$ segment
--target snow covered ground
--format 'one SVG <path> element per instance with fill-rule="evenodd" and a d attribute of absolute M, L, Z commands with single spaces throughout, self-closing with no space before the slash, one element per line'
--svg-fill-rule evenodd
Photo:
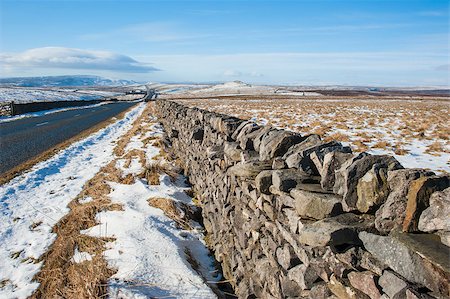
<path fill-rule="evenodd" d="M 126 114 L 124 118 L 61 151 L 53 157 L 36 165 L 32 169 L 0 187 L 0 287 L 0 298 L 27 298 L 39 287 L 39 283 L 33 279 L 43 267 L 42 257 L 58 236 L 51 230 L 70 210 L 67 205 L 83 192 L 85 183 L 92 179 L 101 168 L 113 163 L 123 177 L 131 176 L 134 181 L 125 183 L 100 181 L 111 186 L 111 193 L 107 196 L 113 205 L 119 205 L 120 209 L 101 211 L 96 216 L 96 225 L 80 232 L 98 238 L 111 237 L 106 250 L 102 255 L 112 269 L 117 271 L 108 282 L 108 296 L 112 298 L 144 298 L 155 297 L 188 298 L 217 298 L 213 290 L 215 284 L 221 277 L 214 266 L 214 261 L 205 245 L 201 227 L 192 220 L 190 229 L 180 228 L 164 211 L 150 205 L 148 199 L 161 198 L 172 201 L 176 204 L 192 205 L 192 200 L 185 191 L 189 189 L 181 175 L 174 180 L 164 173 L 159 175 L 159 184 L 151 185 L 141 175 L 148 162 L 161 157 L 157 144 L 147 141 L 157 139 L 163 131 L 152 116 L 142 122 L 139 128 L 130 139 L 125 139 L 144 115 L 146 104 L 142 102 Z M 77 245 L 69 262 L 78 265 L 91 262 L 96 258 L 95 254 L 82 251 Z M 95 202 L 95 197 L 78 198 L 79 205 L 89 205 Z M 115 150 L 123 140 L 127 143 L 122 154 L 117 154 Z M 144 160 L 139 158 L 135 153 L 142 153 Z"/>
<path fill-rule="evenodd" d="M 40 101 L 70 101 L 75 100 L 79 101 L 86 100 L 92 100 L 119 95 L 121 93 L 114 92 L 90 90 L 66 89 L 50 88 L 36 88 L 14 87 L 0 87 L 0 103 L 6 102 L 25 103 Z"/>

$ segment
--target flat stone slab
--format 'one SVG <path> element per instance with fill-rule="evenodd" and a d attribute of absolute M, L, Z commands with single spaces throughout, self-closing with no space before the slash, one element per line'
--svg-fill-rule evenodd
<path fill-rule="evenodd" d="M 295 199 L 295 207 L 297 212 L 299 216 L 306 217 L 316 219 L 323 219 L 330 216 L 335 216 L 342 213 L 342 207 L 341 203 L 342 197 L 333 194 L 319 193 L 306 191 L 299 189 L 295 188 L 290 191 L 290 195 Z"/>

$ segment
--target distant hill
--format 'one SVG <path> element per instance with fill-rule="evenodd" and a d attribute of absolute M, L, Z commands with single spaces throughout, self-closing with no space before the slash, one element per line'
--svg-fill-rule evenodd
<path fill-rule="evenodd" d="M 127 85 L 136 84 L 137 82 L 129 80 L 116 80 L 105 78 L 99 76 L 83 75 L 69 75 L 65 76 L 54 76 L 32 77 L 24 77 L 4 78 L 0 78 L 0 85 L 7 86 L 32 87 L 51 87 L 74 86 L 120 86 Z"/>

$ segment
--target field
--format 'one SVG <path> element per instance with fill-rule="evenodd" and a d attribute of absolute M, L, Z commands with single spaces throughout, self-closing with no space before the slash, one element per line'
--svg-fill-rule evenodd
<path fill-rule="evenodd" d="M 235 116 L 246 119 L 252 119 L 261 124 L 268 124 L 279 128 L 283 128 L 304 134 L 320 134 L 324 140 L 334 139 L 351 146 L 355 152 L 367 151 L 376 154 L 393 154 L 405 167 L 416 168 L 414 167 L 426 168 L 439 172 L 450 172 L 450 124 L 448 116 L 450 115 L 450 101 L 440 98 L 400 96 L 392 97 L 375 97 L 359 96 L 355 97 L 317 96 L 301 96 L 261 95 L 231 95 L 196 98 L 191 95 L 187 99 L 178 94 L 178 100 L 188 105 Z"/>

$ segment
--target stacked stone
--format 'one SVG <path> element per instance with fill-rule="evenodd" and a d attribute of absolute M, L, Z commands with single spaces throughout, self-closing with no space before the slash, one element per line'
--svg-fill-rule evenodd
<path fill-rule="evenodd" d="M 158 116 L 166 131 L 166 140 L 173 152 L 181 161 L 197 196 L 201 203 L 204 225 L 208 234 L 207 240 L 222 268 L 225 278 L 229 280 L 240 298 L 448 298 L 450 271 L 450 185 L 448 176 L 437 176 L 432 172 L 420 169 L 404 169 L 396 159 L 388 155 L 353 154 L 351 149 L 335 141 L 326 142 L 316 135 L 304 136 L 224 115 L 185 106 L 175 102 L 158 100 L 156 104 Z"/>
<path fill-rule="evenodd" d="M 9 103 L 0 103 L 0 116 L 11 116 L 11 104 Z"/>

